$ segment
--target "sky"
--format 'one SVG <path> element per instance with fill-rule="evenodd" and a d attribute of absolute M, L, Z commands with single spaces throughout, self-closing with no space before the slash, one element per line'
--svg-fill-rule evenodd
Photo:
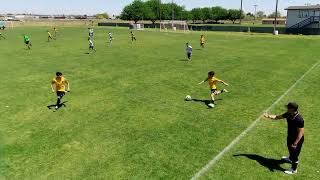
<path fill-rule="evenodd" d="M 106 12 L 110 15 L 118 15 L 121 11 L 124 6 L 131 3 L 134 0 L 0 0 L 0 14 L 7 13 L 25 13 L 48 14 L 84 14 L 93 15 L 93 14 Z M 195 7 L 216 6 L 221 6 L 225 8 L 233 8 L 240 9 L 240 0 L 174 0 L 174 2 L 178 4 L 183 5 L 189 10 Z M 258 5 L 257 7 L 257 11 L 261 10 L 269 14 L 275 11 L 275 4 L 276 0 L 243 0 L 244 12 L 254 12 L 254 5 Z M 283 15 L 285 12 L 285 8 L 289 6 L 296 5 L 315 4 L 320 4 L 320 0 L 279 0 L 279 10 Z M 162 2 L 170 2 L 173 0 L 162 0 Z"/>

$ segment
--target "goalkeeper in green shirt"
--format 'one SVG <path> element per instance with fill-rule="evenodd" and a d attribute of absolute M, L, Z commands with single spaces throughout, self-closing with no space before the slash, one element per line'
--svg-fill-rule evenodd
<path fill-rule="evenodd" d="M 32 45 L 30 41 L 30 37 L 29 36 L 25 34 L 24 37 L 24 42 L 27 48 L 30 49 L 31 49 Z"/>

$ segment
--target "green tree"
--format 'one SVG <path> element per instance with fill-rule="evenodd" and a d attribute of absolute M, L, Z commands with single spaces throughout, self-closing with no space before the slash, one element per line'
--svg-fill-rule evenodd
<path fill-rule="evenodd" d="M 193 22 L 196 22 L 198 20 L 203 20 L 204 18 L 203 12 L 201 8 L 195 8 L 191 10 L 191 13 Z"/>
<path fill-rule="evenodd" d="M 159 0 L 150 0 L 145 2 L 146 9 L 145 10 L 145 14 L 144 16 L 146 20 L 151 20 L 154 25 L 155 21 L 160 19 L 159 14 L 160 16 L 160 11 L 161 5 Z"/>
<path fill-rule="evenodd" d="M 99 19 L 108 19 L 109 17 L 110 16 L 106 13 L 99 13 L 101 14 L 96 14 L 96 18 Z"/>
<path fill-rule="evenodd" d="M 274 12 L 267 17 L 269 18 L 275 18 L 276 14 L 276 12 Z M 281 17 L 281 13 L 279 11 L 277 14 L 277 17 Z"/>
<path fill-rule="evenodd" d="M 256 13 L 256 17 L 259 19 L 265 18 L 266 16 L 264 12 L 263 11 L 259 11 Z"/>
<path fill-rule="evenodd" d="M 148 14 L 147 11 L 147 9 L 144 2 L 140 0 L 135 0 L 129 5 L 125 6 L 120 16 L 121 19 L 124 20 L 131 20 L 135 22 L 136 23 L 141 20 L 143 20 L 145 15 Z"/>
<path fill-rule="evenodd" d="M 242 10 L 233 9 L 229 9 L 228 12 L 228 19 L 232 21 L 233 23 L 234 24 L 236 20 L 238 20 L 244 18 L 244 14 L 240 11 Z"/>
<path fill-rule="evenodd" d="M 211 19 L 217 22 L 220 20 L 227 20 L 228 18 L 228 10 L 218 6 L 217 7 L 213 7 L 212 10 L 212 17 Z"/>
<path fill-rule="evenodd" d="M 205 7 L 201 9 L 203 16 L 202 14 L 202 19 L 199 20 L 202 20 L 204 22 L 208 20 L 212 19 L 213 15 L 212 10 L 211 12 L 211 8 Z"/>

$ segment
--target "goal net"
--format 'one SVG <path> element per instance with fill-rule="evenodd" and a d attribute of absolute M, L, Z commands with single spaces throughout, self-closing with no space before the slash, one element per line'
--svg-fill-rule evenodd
<path fill-rule="evenodd" d="M 189 31 L 188 25 L 186 21 L 163 21 L 161 22 L 160 23 L 160 31 L 164 31 L 171 30 L 175 31 L 178 30 L 185 31 Z"/>
<path fill-rule="evenodd" d="M 130 28 L 136 30 L 144 30 L 144 24 L 131 24 Z"/>

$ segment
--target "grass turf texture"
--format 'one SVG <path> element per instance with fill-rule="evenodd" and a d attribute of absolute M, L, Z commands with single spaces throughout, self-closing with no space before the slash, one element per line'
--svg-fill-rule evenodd
<path fill-rule="evenodd" d="M 0 40 L 1 86 L 0 101 L 1 125 L 1 157 L 0 173 L 2 178 L 13 179 L 143 179 L 147 178 L 164 179 L 189 179 L 237 136 L 314 64 L 319 60 L 319 37 L 290 36 L 252 35 L 237 33 L 206 33 L 207 44 L 205 49 L 198 48 L 199 33 L 163 33 L 147 31 L 136 32 L 137 42 L 131 45 L 128 29 L 95 29 L 95 41 L 97 53 L 87 55 L 87 28 L 61 28 L 57 42 L 46 43 L 46 28 L 24 28 L 4 31 L 7 40 Z M 319 175 L 318 171 L 319 147 L 320 141 L 317 137 L 320 125 L 318 116 L 320 99 L 318 78 L 320 74 L 319 66 L 281 102 L 273 112 L 279 113 L 284 110 L 282 105 L 289 100 L 296 100 L 301 106 L 301 111 L 306 121 L 306 139 L 301 156 L 299 174 L 289 177 L 277 170 L 273 172 L 262 163 L 243 157 L 233 157 L 238 153 L 253 154 L 266 158 L 276 159 L 286 154 L 285 140 L 286 122 L 273 122 L 263 121 L 251 132 L 207 174 L 203 178 L 220 179 L 293 179 L 297 178 L 316 179 Z M 209 100 L 209 91 L 207 86 L 197 86 L 198 82 L 204 79 L 208 70 L 215 70 L 218 77 L 230 83 L 229 94 L 221 95 L 216 108 L 209 110 L 203 102 L 185 102 L 184 97 L 189 94 L 194 98 L 201 100 Z M 56 97 L 50 90 L 50 82 L 56 71 L 62 71 L 71 83 L 71 92 L 65 98 L 67 107 L 61 109 L 56 113 L 49 111 L 46 106 L 54 103 Z M 185 62 L 185 44 L 188 40 L 194 47 L 194 54 L 192 63 Z M 34 47 L 31 51 L 23 50 L 22 33 L 29 33 Z M 108 45 L 107 31 L 113 31 L 115 39 L 113 45 Z M 289 168 L 284 163 L 281 168 Z"/>

